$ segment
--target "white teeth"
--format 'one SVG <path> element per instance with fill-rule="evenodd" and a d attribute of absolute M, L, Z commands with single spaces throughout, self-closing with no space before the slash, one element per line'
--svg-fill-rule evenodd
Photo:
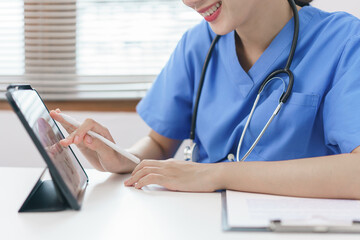
<path fill-rule="evenodd" d="M 218 3 L 211 8 L 207 11 L 203 13 L 200 14 L 204 17 L 206 17 L 211 15 L 221 6 L 221 2 Z"/>

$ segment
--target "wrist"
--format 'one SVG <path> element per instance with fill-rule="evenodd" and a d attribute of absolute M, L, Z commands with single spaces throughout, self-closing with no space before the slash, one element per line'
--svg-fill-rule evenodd
<path fill-rule="evenodd" d="M 238 189 L 238 190 L 242 189 L 242 181 L 234 182 L 234 179 L 239 179 L 239 177 L 242 178 L 245 176 L 246 172 L 245 167 L 246 169 L 245 163 L 223 162 L 225 163 L 218 163 L 213 165 L 216 169 L 216 173 L 214 178 L 216 189 Z"/>
<path fill-rule="evenodd" d="M 130 173 L 134 170 L 137 165 L 137 164 L 130 160 L 124 156 L 118 153 L 117 152 L 118 163 L 117 165 L 118 167 L 116 171 L 116 173 L 122 174 L 126 173 Z"/>
<path fill-rule="evenodd" d="M 214 190 L 227 189 L 226 178 L 226 170 L 227 168 L 226 163 L 213 163 L 215 164 L 210 164 L 211 172 L 211 176 L 212 185 L 214 186 Z"/>

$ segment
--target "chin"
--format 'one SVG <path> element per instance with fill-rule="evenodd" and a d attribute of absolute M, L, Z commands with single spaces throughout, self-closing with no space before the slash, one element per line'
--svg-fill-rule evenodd
<path fill-rule="evenodd" d="M 233 31 L 235 29 L 230 29 L 219 26 L 213 26 L 211 23 L 210 26 L 213 32 L 218 35 L 225 35 Z"/>

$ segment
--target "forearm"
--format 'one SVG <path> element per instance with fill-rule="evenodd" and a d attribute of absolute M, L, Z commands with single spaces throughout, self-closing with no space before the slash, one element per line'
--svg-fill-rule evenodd
<path fill-rule="evenodd" d="M 162 159 L 162 151 L 161 149 L 155 141 L 148 136 L 147 136 L 143 138 L 142 138 L 131 147 L 127 149 L 128 152 L 136 156 L 141 160 L 146 159 Z M 115 172 L 120 173 L 129 173 L 133 171 L 136 166 L 137 165 L 133 162 L 128 160 L 119 154 L 118 156 L 120 162 L 118 166 L 119 169 Z"/>
<path fill-rule="evenodd" d="M 182 141 L 181 140 L 171 139 L 163 136 L 159 134 L 152 130 L 149 135 L 143 138 L 131 147 L 128 151 L 132 153 L 138 157 L 142 160 L 145 159 L 149 159 L 162 160 L 170 158 L 174 155 L 180 145 Z"/>
<path fill-rule="evenodd" d="M 219 188 L 231 189 L 240 191 L 264 193 L 292 196 L 305 197 L 330 198 L 339 198 L 360 199 L 360 157 L 359 153 L 346 154 L 303 159 L 285 161 L 267 162 L 222 163 L 220 168 L 219 181 L 223 184 Z"/>
<path fill-rule="evenodd" d="M 137 142 L 130 148 L 127 150 L 142 160 L 145 159 L 165 159 L 165 155 L 163 150 L 156 141 L 149 136 L 146 136 L 141 139 Z"/>
<path fill-rule="evenodd" d="M 148 159 L 157 160 L 161 160 L 170 158 L 174 155 L 182 141 L 173 139 L 167 138 L 157 133 L 152 130 L 148 136 L 144 137 L 137 142 L 131 147 L 127 151 L 135 155 L 141 160 Z M 122 156 L 119 156 L 120 161 L 118 173 L 125 173 L 132 172 L 136 166 L 136 164 L 132 162 Z"/>

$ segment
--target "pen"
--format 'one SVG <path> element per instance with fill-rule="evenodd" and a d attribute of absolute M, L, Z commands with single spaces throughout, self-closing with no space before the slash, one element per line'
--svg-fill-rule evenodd
<path fill-rule="evenodd" d="M 99 134 L 92 131 L 88 131 L 87 134 L 100 140 L 111 148 L 116 151 L 122 155 L 126 157 L 135 163 L 138 164 L 140 163 L 140 159 L 125 150 L 120 148 L 115 144 L 109 140 L 105 138 Z M 58 113 L 59 115 L 63 117 L 63 119 L 76 127 L 78 127 L 82 124 L 73 118 L 63 113 Z"/>

